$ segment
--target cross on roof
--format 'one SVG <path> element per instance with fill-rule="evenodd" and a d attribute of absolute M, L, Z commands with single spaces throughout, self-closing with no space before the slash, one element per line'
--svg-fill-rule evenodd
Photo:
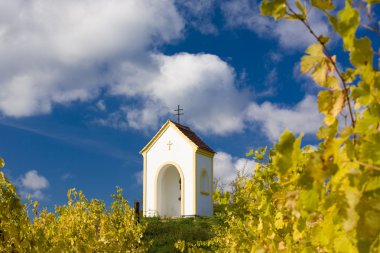
<path fill-rule="evenodd" d="M 181 112 L 184 110 L 180 108 L 180 105 L 178 105 L 177 109 L 173 111 L 176 111 L 176 114 L 173 114 L 177 116 L 177 123 L 180 123 L 180 115 L 184 115 L 185 114 Z"/>

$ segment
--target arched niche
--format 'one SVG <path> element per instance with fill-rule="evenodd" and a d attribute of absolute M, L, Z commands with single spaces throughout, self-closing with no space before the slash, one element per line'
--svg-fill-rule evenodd
<path fill-rule="evenodd" d="M 207 170 L 203 168 L 201 171 L 200 176 L 200 193 L 204 195 L 209 195 L 210 193 L 210 179 Z"/>
<path fill-rule="evenodd" d="M 183 210 L 184 196 L 183 192 L 184 186 L 184 179 L 183 174 L 179 166 L 171 163 L 169 163 L 160 167 L 160 168 L 156 177 L 156 185 L 155 208 L 158 216 L 167 217 L 178 217 L 183 215 Z"/>

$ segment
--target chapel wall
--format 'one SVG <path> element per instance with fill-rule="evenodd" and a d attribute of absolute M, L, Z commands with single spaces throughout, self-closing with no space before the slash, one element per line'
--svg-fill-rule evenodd
<path fill-rule="evenodd" d="M 194 147 L 181 135 L 173 127 L 169 127 L 156 142 L 152 146 L 146 154 L 146 196 L 145 216 L 153 216 L 157 214 L 157 211 L 154 205 L 154 195 L 156 187 L 156 178 L 161 167 L 169 162 L 179 166 L 182 171 L 184 178 L 183 186 L 184 186 L 184 211 L 183 215 L 194 215 L 194 168 Z M 169 151 L 168 143 L 172 143 Z"/>
<path fill-rule="evenodd" d="M 212 199 L 212 179 L 213 181 L 212 174 L 212 158 L 196 153 L 197 157 L 196 161 L 197 161 L 196 167 L 197 175 L 197 191 L 196 189 L 197 195 L 197 215 L 204 216 L 212 216 L 213 212 Z M 202 182 L 201 178 L 202 174 L 202 170 L 206 170 L 208 175 L 208 187 L 209 187 L 208 191 L 208 195 L 204 194 L 204 192 L 202 193 L 201 188 L 202 188 L 201 184 Z"/>

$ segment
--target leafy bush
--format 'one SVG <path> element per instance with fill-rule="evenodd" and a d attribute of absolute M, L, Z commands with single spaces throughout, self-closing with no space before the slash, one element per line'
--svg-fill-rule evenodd
<path fill-rule="evenodd" d="M 271 150 L 263 156 L 263 149 L 248 153 L 259 162 L 252 177 L 241 178 L 232 200 L 233 204 L 228 207 L 224 218 L 226 226 L 216 227 L 217 236 L 208 241 L 193 244 L 182 241 L 177 243 L 177 248 L 183 251 L 195 252 L 206 251 L 227 252 L 380 252 L 380 75 L 374 63 L 374 54 L 369 37 L 357 38 L 355 34 L 360 24 L 361 15 L 367 15 L 371 18 L 370 10 L 377 1 L 365 1 L 366 8 L 359 10 L 347 0 L 344 8 L 338 11 L 331 0 L 311 0 L 309 5 L 316 11 L 322 11 L 326 16 L 332 28 L 341 39 L 345 51 L 348 55 L 352 66 L 344 69 L 339 67 L 336 56 L 332 55 L 328 46 L 329 37 L 322 35 L 316 35 L 309 23 L 307 8 L 298 0 L 294 7 L 285 0 L 264 0 L 261 5 L 262 14 L 279 19 L 296 20 L 303 23 L 315 38 L 317 43 L 310 46 L 301 60 L 301 72 L 309 74 L 322 89 L 318 96 L 318 110 L 325 115 L 324 124 L 319 130 L 316 135 L 320 142 L 317 149 L 308 147 L 301 148 L 302 135 L 298 137 L 286 130 Z M 362 24 L 379 36 L 378 22 L 371 20 L 371 25 Z M 349 124 L 339 123 L 339 118 L 349 118 Z"/>
<path fill-rule="evenodd" d="M 35 216 L 32 223 L 27 214 L 27 205 L 22 204 L 14 186 L 8 180 L 2 171 L 0 171 L 0 252 L 145 252 L 148 246 L 140 240 L 147 225 L 138 223 L 133 210 L 129 205 L 122 195 L 122 190 L 117 187 L 117 193 L 112 196 L 114 200 L 111 204 L 109 209 L 107 209 L 104 202 L 96 199 L 87 200 L 82 192 L 71 188 L 68 192 L 68 204 L 56 207 L 54 213 L 49 212 L 45 209 L 39 214 L 37 210 L 38 206 L 38 202 L 30 202 Z M 0 159 L 0 165 L 4 165 L 3 159 Z"/>

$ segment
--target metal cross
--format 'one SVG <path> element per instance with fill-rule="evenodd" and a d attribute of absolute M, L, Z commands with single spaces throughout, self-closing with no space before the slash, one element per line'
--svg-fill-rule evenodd
<path fill-rule="evenodd" d="M 171 150 L 171 145 L 174 144 L 170 141 L 166 144 L 168 145 L 168 149 Z"/>
<path fill-rule="evenodd" d="M 177 123 L 180 123 L 180 115 L 184 115 L 185 114 L 181 112 L 184 110 L 180 108 L 180 106 L 179 104 L 176 110 L 173 110 L 177 112 L 176 114 L 173 114 L 177 116 Z"/>

